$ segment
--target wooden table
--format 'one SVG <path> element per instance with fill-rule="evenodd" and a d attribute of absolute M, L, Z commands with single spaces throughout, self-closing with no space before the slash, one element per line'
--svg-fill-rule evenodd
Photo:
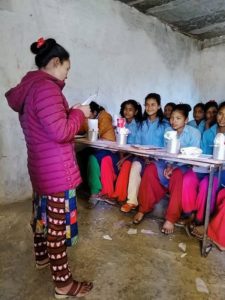
<path fill-rule="evenodd" d="M 213 178 L 215 171 L 219 170 L 219 181 L 220 183 L 221 172 L 224 161 L 214 159 L 210 158 L 206 155 L 202 155 L 198 157 L 188 157 L 184 155 L 180 154 L 171 154 L 166 152 L 164 148 L 157 149 L 153 146 L 149 146 L 150 149 L 145 149 L 136 147 L 129 145 L 120 146 L 115 142 L 106 141 L 102 140 L 98 140 L 95 142 L 91 142 L 86 138 L 79 138 L 74 140 L 77 145 L 83 145 L 94 148 L 99 149 L 109 150 L 114 152 L 118 152 L 117 151 L 131 154 L 143 157 L 150 157 L 156 159 L 161 159 L 174 162 L 177 162 L 194 166 L 203 167 L 209 169 L 209 182 L 207 198 L 205 215 L 204 230 L 204 235 L 202 244 L 202 248 L 201 252 L 203 256 L 207 255 L 206 251 L 207 245 L 207 230 L 209 222 L 210 214 L 210 206 L 212 191 L 213 182 Z"/>

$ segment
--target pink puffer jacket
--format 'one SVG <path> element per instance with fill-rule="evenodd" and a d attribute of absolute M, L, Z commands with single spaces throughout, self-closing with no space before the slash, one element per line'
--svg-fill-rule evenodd
<path fill-rule="evenodd" d="M 76 187 L 81 181 L 79 169 L 76 160 L 74 146 L 74 136 L 78 131 L 85 118 L 82 111 L 74 109 L 70 109 L 66 100 L 62 93 L 62 91 L 65 83 L 42 71 L 38 70 L 27 73 L 20 83 L 15 87 L 9 90 L 5 95 L 11 108 L 19 113 L 19 120 L 24 133 L 27 146 L 28 158 L 28 169 L 33 188 L 38 193 L 44 195 L 50 195 L 54 193 L 62 192 Z"/>

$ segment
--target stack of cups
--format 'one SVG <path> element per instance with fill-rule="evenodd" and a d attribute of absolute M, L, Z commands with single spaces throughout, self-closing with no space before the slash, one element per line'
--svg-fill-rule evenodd
<path fill-rule="evenodd" d="M 125 127 L 126 123 L 126 119 L 124 118 L 118 118 L 117 121 L 117 128 L 116 132 L 117 132 L 116 136 L 116 140 L 118 145 L 126 145 L 127 143 L 127 137 L 129 133 L 129 130 Z"/>
<path fill-rule="evenodd" d="M 88 140 L 92 142 L 95 142 L 98 138 L 98 120 L 96 119 L 88 119 Z"/>
<path fill-rule="evenodd" d="M 213 154 L 213 158 L 219 160 L 225 160 L 225 137 L 223 133 L 218 133 L 215 138 L 214 141 Z"/>

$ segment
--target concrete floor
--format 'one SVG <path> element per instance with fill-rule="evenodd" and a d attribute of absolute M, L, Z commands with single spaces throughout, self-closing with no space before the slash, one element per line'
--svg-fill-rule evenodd
<path fill-rule="evenodd" d="M 160 233 L 160 222 L 148 217 L 140 224 L 136 226 L 130 223 L 133 213 L 125 216 L 118 208 L 102 203 L 93 209 L 87 209 L 85 200 L 80 199 L 78 204 L 79 210 L 79 229 L 80 237 L 78 245 L 69 249 L 70 266 L 76 279 L 81 280 L 85 279 L 94 281 L 94 290 L 84 299 L 91 300 L 143 300 L 160 299 L 179 300 L 188 299 L 195 300 L 208 299 L 219 300 L 225 299 L 225 255 L 214 248 L 207 258 L 201 258 L 199 244 L 196 240 L 187 237 L 180 228 L 171 236 L 165 236 Z M 53 287 L 49 269 L 41 270 L 35 270 L 32 248 L 32 235 L 29 224 L 31 201 L 28 201 L 0 207 L 0 300 L 40 300 L 53 299 Z M 197 277 L 202 278 L 208 287 L 209 294 L 197 292 L 195 281 Z M 182 258 L 182 251 L 178 246 L 180 242 L 187 243 L 186 256 Z M 127 232 L 131 228 L 137 228 L 137 235 L 130 235 Z M 154 235 L 141 233 L 141 229 L 152 230 Z M 110 235 L 112 240 L 103 240 L 103 235 Z"/>

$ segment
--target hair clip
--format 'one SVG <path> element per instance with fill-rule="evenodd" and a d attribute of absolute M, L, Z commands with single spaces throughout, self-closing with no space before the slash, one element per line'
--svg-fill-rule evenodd
<path fill-rule="evenodd" d="M 45 44 L 45 39 L 42 37 L 38 39 L 37 42 L 37 48 L 39 48 L 43 45 Z"/>

